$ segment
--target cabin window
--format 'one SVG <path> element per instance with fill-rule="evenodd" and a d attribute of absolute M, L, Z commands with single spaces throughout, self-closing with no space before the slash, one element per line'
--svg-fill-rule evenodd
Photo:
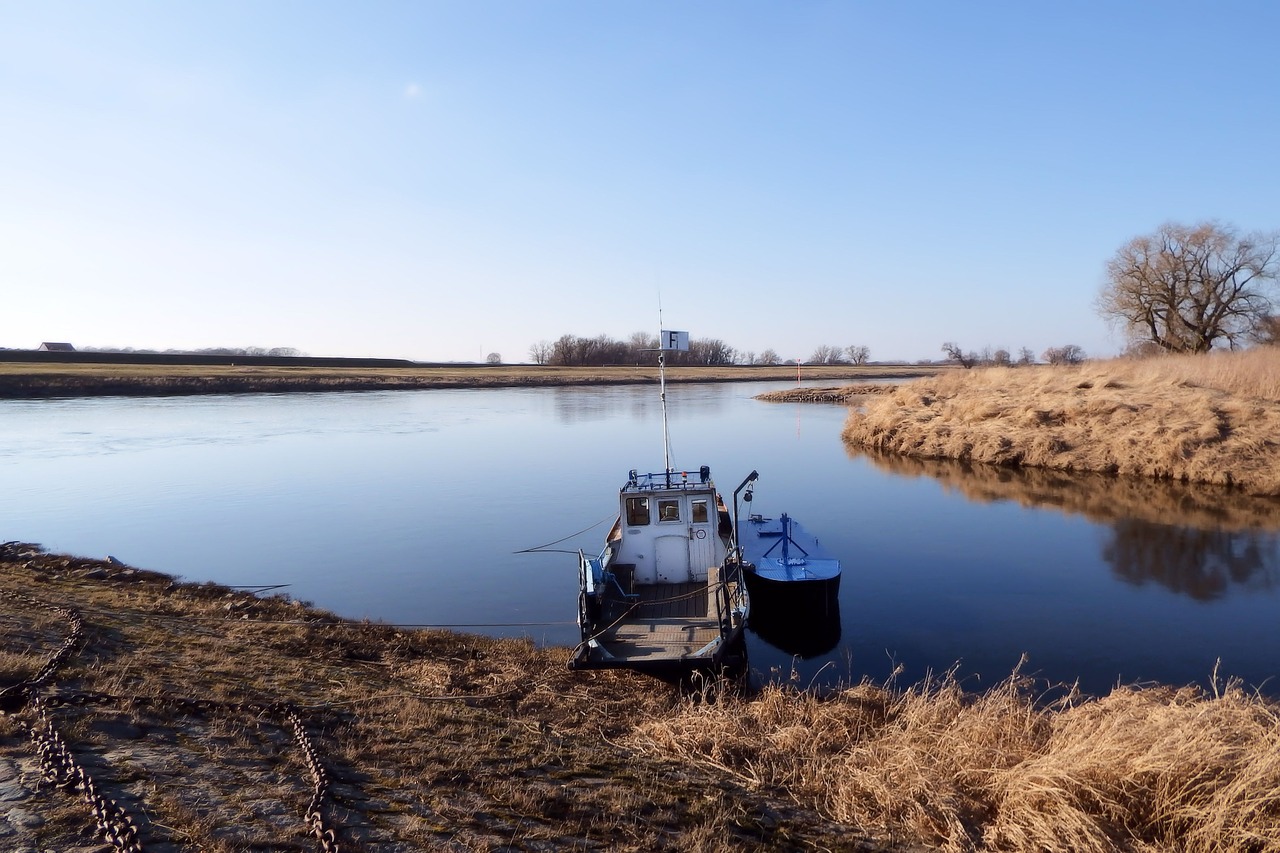
<path fill-rule="evenodd" d="M 631 497 L 626 499 L 626 518 L 628 526 L 648 525 L 650 523 L 649 498 L 645 497 Z"/>
<path fill-rule="evenodd" d="M 693 500 L 691 506 L 691 521 L 694 523 L 705 523 L 709 521 L 708 506 L 708 501 L 704 499 L 702 500 Z"/>
<path fill-rule="evenodd" d="M 658 501 L 659 517 L 661 521 L 667 522 L 680 520 L 679 505 L 679 501 L 672 499 Z"/>

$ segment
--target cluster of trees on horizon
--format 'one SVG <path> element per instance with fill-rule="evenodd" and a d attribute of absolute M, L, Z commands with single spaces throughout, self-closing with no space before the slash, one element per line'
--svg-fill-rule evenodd
<path fill-rule="evenodd" d="M 634 332 L 625 342 L 603 335 L 589 338 L 566 334 L 555 341 L 545 340 L 530 346 L 529 355 L 532 362 L 539 365 L 570 366 L 593 366 L 654 363 L 659 344 L 658 336 L 647 332 Z M 795 359 L 783 360 L 774 349 L 766 349 L 762 352 L 740 351 L 715 338 L 690 338 L 688 351 L 666 351 L 667 364 L 706 366 L 795 364 Z M 837 346 L 825 345 L 817 348 L 805 364 L 867 364 L 870 356 L 870 349 L 863 345 Z M 493 364 L 497 354 L 491 354 L 488 360 Z"/>
<path fill-rule="evenodd" d="M 977 366 L 1003 366 L 1007 367 L 1029 365 L 1038 363 L 1032 350 L 1026 347 L 1021 348 L 1016 360 L 1008 349 L 986 347 L 981 352 L 973 350 L 965 351 L 961 346 L 953 342 L 943 342 L 942 347 L 946 360 L 968 369 Z M 1067 364 L 1079 364 L 1088 357 L 1082 348 L 1074 344 L 1067 344 L 1062 346 L 1047 348 L 1040 357 L 1045 362 L 1052 365 Z"/>
<path fill-rule="evenodd" d="M 90 346 L 80 348 L 81 352 L 111 353 L 149 355 L 193 355 L 226 357 L 230 356 L 269 357 L 305 357 L 307 354 L 292 347 L 276 347 L 272 348 L 254 347 L 216 347 L 196 349 L 177 349 L 173 348 L 162 350 L 114 346 L 96 347 Z"/>

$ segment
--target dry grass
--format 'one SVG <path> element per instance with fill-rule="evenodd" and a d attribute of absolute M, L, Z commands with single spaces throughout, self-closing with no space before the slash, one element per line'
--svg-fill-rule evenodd
<path fill-rule="evenodd" d="M 617 367 L 563 367 L 516 365 L 473 365 L 390 368 L 116 364 L 77 364 L 0 362 L 0 398 L 35 398 L 59 396 L 144 395 L 174 395 L 212 393 L 385 390 L 656 383 L 656 365 Z M 750 381 L 790 380 L 796 376 L 794 366 L 732 366 L 724 367 L 670 367 L 666 376 L 669 382 Z M 902 365 L 825 365 L 805 367 L 805 378 L 823 381 L 928 375 L 937 368 Z"/>
<path fill-rule="evenodd" d="M 1127 687 L 1095 700 L 1071 694 L 1049 703 L 1018 675 L 986 693 L 966 693 L 949 673 L 909 689 L 863 684 L 822 695 L 773 685 L 750 697 L 718 689 L 686 697 L 656 682 L 627 673 L 569 673 L 564 649 L 537 649 L 532 643 L 342 621 L 283 598 L 259 598 L 211 585 L 181 585 L 162 575 L 0 545 L 0 589 L 22 589 L 43 601 L 79 607 L 87 622 L 88 644 L 57 677 L 53 692 L 95 691 L 124 696 L 172 696 L 291 702 L 305 707 L 313 737 L 334 779 L 331 818 L 339 827 L 344 850 L 872 850 L 901 849 L 1081 851 L 1280 851 L 1280 711 L 1274 703 L 1215 680 L 1214 690 Z M 163 850 L 175 845 L 215 851 L 311 849 L 300 816 L 310 792 L 298 751 L 278 721 L 241 711 L 192 714 L 121 702 L 57 710 L 57 723 L 101 787 L 142 821 L 143 842 Z M 28 675 L 61 640 L 59 621 L 0 594 L 7 677 Z M 55 849 L 82 848 L 88 812 L 74 796 L 46 788 L 19 803 L 44 821 L 37 838 L 6 835 L 9 846 Z M 25 713 L 0 719 L 0 765 L 12 765 L 33 790 L 37 763 L 17 723 Z"/>
<path fill-rule="evenodd" d="M 831 387 L 800 387 L 769 392 L 757 395 L 755 399 L 767 402 L 805 402 L 854 404 L 861 403 L 866 396 L 888 394 L 896 390 L 896 385 L 880 383 L 859 383 L 850 385 Z"/>
<path fill-rule="evenodd" d="M 1280 708 L 1231 684 L 1209 694 L 1193 688 L 1121 688 L 1098 700 L 1071 696 L 1048 705 L 1036 701 L 1028 682 L 1016 676 L 982 695 L 966 693 L 949 674 L 905 691 L 865 684 L 822 696 L 771 686 L 749 701 L 727 695 L 714 702 L 687 702 L 679 712 L 640 725 L 628 741 L 638 749 L 729 771 L 749 785 L 784 794 L 839 821 L 873 827 L 888 836 L 939 845 L 943 850 L 1090 851 L 1251 851 L 1273 853 L 1280 848 Z"/>
<path fill-rule="evenodd" d="M 665 716 L 678 704 L 677 691 L 630 673 L 570 673 L 565 649 L 541 649 L 526 641 L 493 639 L 441 631 L 404 631 L 377 624 L 345 622 L 283 598 L 259 598 L 212 585 L 179 584 L 167 576 L 0 545 L 0 614 L 6 683 L 33 673 L 66 634 L 58 619 L 7 597 L 3 590 L 19 590 L 48 603 L 75 606 L 87 621 L 88 644 L 55 679 L 53 694 L 91 692 L 123 697 L 211 698 L 228 702 L 289 702 L 303 707 L 322 758 L 334 778 L 331 814 L 346 850 L 384 851 L 537 849 L 717 851 L 855 845 L 852 830 L 701 769 L 639 754 L 620 742 L 637 721 Z M 56 722 L 100 786 L 141 822 L 144 844 L 216 851 L 313 849 L 301 815 L 310 795 L 309 780 L 289 731 L 270 715 L 231 710 L 199 714 L 121 701 L 56 709 Z M 3 835 L 4 848 L 80 849 L 89 813 L 74 795 L 47 788 L 20 803 L 45 821 L 35 838 Z M 10 717 L 0 716 L 0 769 L 11 763 L 33 791 L 38 770 L 31 746 Z M 0 801 L 0 828 L 9 805 Z"/>
<path fill-rule="evenodd" d="M 997 368 L 952 372 L 900 385 L 892 394 L 868 400 L 863 410 L 852 412 L 842 434 L 848 444 L 918 457 L 955 459 L 1072 471 L 1090 471 L 1230 486 L 1255 495 L 1280 496 L 1280 348 L 1261 348 L 1244 352 L 1163 358 L 1144 361 L 1114 360 L 1069 367 Z"/>

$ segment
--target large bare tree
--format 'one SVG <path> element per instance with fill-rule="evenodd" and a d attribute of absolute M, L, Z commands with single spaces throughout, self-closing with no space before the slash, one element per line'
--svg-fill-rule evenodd
<path fill-rule="evenodd" d="M 1107 265 L 1107 279 L 1096 302 L 1099 313 L 1121 326 L 1132 341 L 1150 341 L 1168 352 L 1205 352 L 1222 343 L 1232 347 L 1249 339 L 1272 310 L 1271 288 L 1280 270 L 1280 232 L 1240 235 L 1231 227 L 1211 221 L 1192 225 L 1167 223 L 1149 235 L 1138 236 L 1120 248 Z"/>

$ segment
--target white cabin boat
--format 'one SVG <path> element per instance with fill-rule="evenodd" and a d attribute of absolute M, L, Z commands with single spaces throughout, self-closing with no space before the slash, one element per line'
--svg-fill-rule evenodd
<path fill-rule="evenodd" d="M 619 492 L 619 514 L 597 558 L 579 551 L 579 622 L 583 637 L 569 662 L 572 669 L 629 668 L 661 675 L 684 675 L 694 671 L 712 672 L 744 663 L 743 632 L 749 612 L 749 598 L 733 539 L 733 522 L 706 466 L 693 473 L 671 471 L 643 474 L 632 470 Z"/>
<path fill-rule="evenodd" d="M 582 638 L 568 662 L 571 669 L 624 668 L 681 677 L 697 670 L 717 675 L 731 669 L 746 670 L 745 629 L 750 611 L 749 576 L 783 589 L 819 593 L 822 616 L 838 620 L 839 562 L 817 552 L 817 542 L 784 514 L 779 526 L 757 514 L 748 521 L 749 550 L 739 541 L 738 496 L 750 503 L 757 472 L 753 470 L 734 491 L 732 517 L 704 465 L 693 474 L 671 467 L 666 405 L 664 351 L 688 349 L 688 333 L 662 330 L 659 340 L 659 366 L 666 464 L 663 472 L 642 474 L 633 469 L 619 491 L 619 514 L 598 557 L 579 551 L 578 616 Z M 773 619 L 784 629 L 791 620 L 778 610 Z M 809 621 L 809 614 L 801 612 L 798 620 Z"/>

